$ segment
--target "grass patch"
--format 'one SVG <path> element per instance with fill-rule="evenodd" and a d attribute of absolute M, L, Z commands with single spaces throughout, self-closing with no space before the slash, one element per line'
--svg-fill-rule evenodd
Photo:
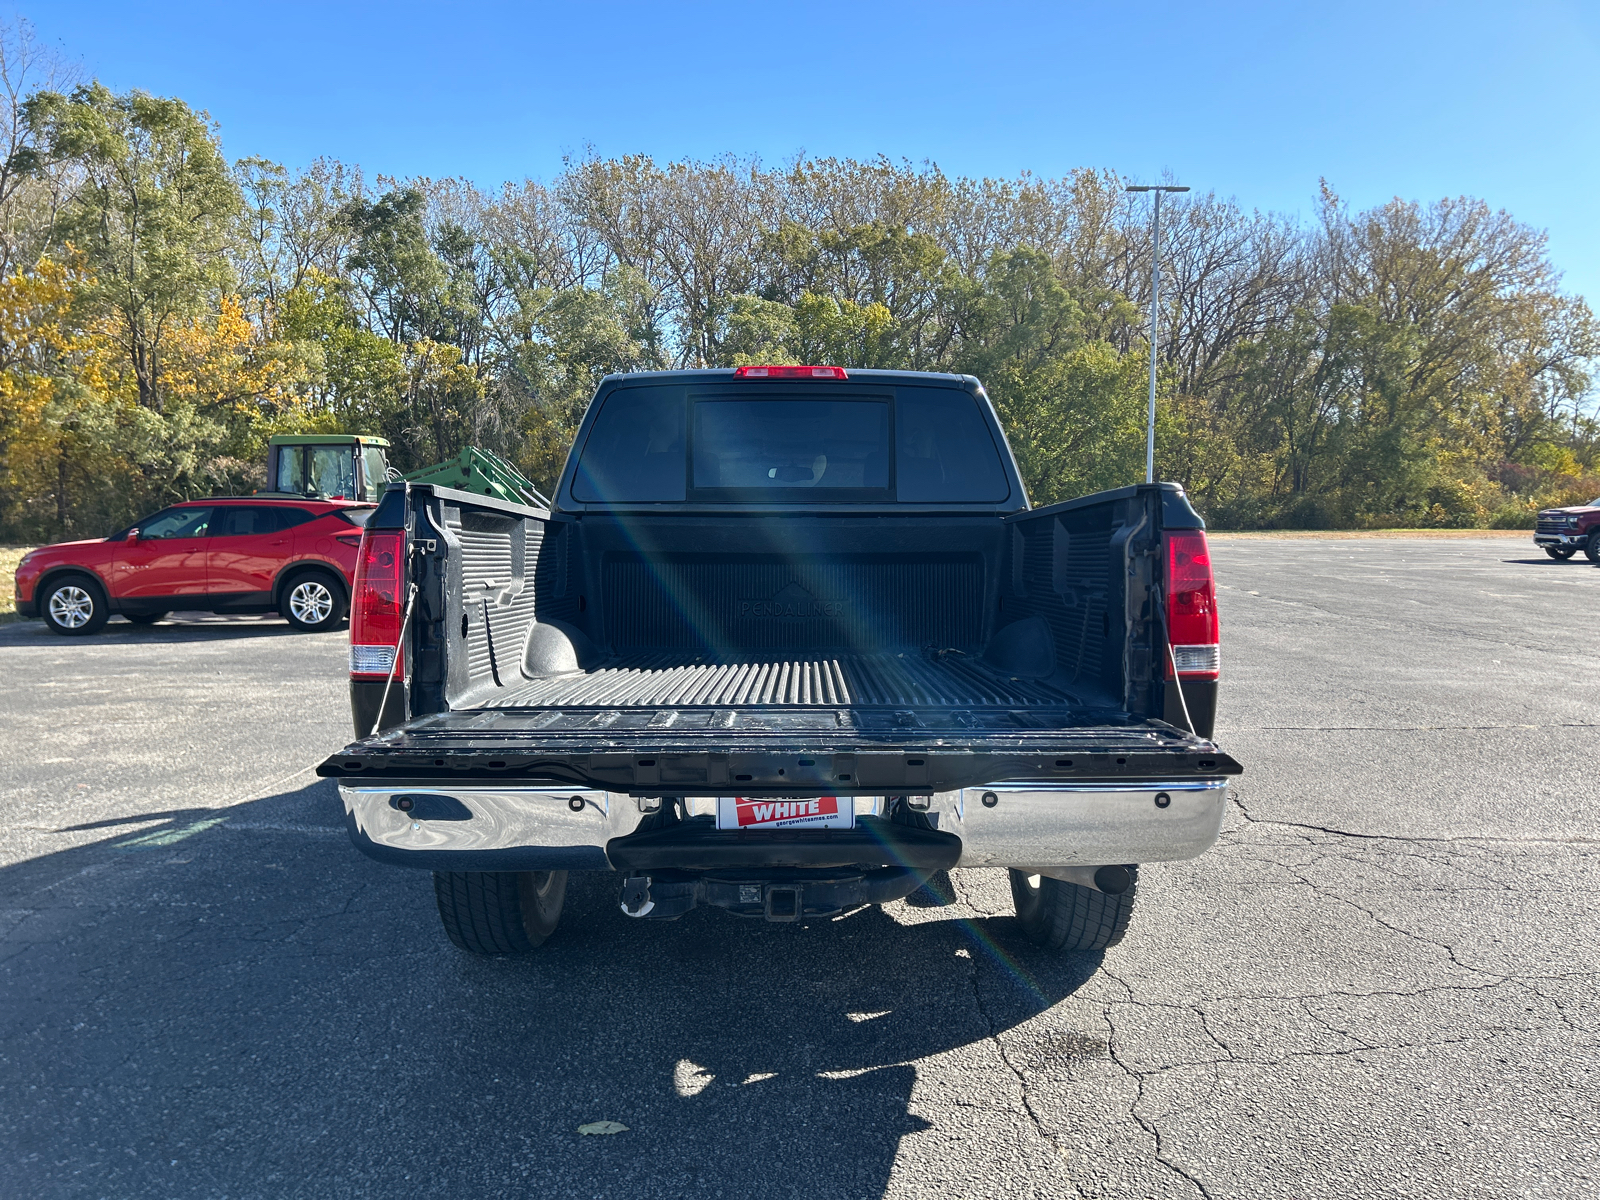
<path fill-rule="evenodd" d="M 19 620 L 15 607 L 14 573 L 21 559 L 33 547 L 19 546 L 0 546 L 0 625 Z"/>

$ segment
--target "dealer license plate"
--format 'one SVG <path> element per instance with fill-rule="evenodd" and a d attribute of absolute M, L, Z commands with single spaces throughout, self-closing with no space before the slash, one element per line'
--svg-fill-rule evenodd
<path fill-rule="evenodd" d="M 757 830 L 799 828 L 854 828 L 854 798 L 825 796 L 808 798 L 764 798 L 722 797 L 717 800 L 717 828 L 727 830 Z"/>

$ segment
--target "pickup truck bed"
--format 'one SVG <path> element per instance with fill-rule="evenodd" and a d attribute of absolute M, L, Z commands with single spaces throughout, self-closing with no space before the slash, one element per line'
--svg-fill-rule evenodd
<path fill-rule="evenodd" d="M 1111 896 L 1120 877 L 1094 871 L 1199 854 L 1216 837 L 1227 777 L 1242 769 L 1209 740 L 1217 683 L 1170 677 L 1165 595 L 1169 536 L 1203 527 L 1174 484 L 1124 488 L 1043 509 L 1027 509 L 1007 453 L 1010 500 L 985 507 L 971 504 L 669 505 L 581 503 L 570 462 L 552 513 L 440 487 L 394 484 L 368 525 L 368 539 L 392 538 L 412 592 L 404 649 L 394 681 L 368 670 L 351 678 L 358 741 L 324 762 L 320 773 L 340 780 L 352 834 L 365 853 L 446 874 L 621 869 L 630 915 L 673 916 L 698 901 L 747 912 L 726 872 L 743 872 L 771 920 L 835 911 L 851 899 L 902 896 L 935 869 L 959 864 L 1007 866 Z M 719 826 L 717 803 L 733 798 L 824 799 L 854 813 L 844 828 L 731 829 Z M 726 372 L 689 375 L 689 401 L 731 390 Z M 929 377 L 884 374 L 864 383 L 869 398 L 908 380 L 925 388 Z M 792 917 L 773 916 L 768 894 L 793 891 Z M 974 398 L 994 421 L 974 381 L 939 382 Z"/>
<path fill-rule="evenodd" d="M 713 785 L 778 792 L 797 786 L 795 754 L 861 755 L 862 772 L 803 771 L 807 787 L 939 791 L 1004 778 L 1060 779 L 1236 769 L 1210 742 L 1186 731 L 1150 645 L 1125 655 L 1129 583 L 1156 569 L 1161 509 L 1180 497 L 1160 486 L 1136 488 L 989 522 L 986 540 L 966 531 L 972 551 L 750 561 L 737 541 L 760 538 L 761 525 L 715 529 L 725 553 L 647 557 L 612 545 L 650 530 L 658 542 L 685 529 L 682 517 L 654 532 L 649 519 L 568 521 L 464 493 L 415 486 L 391 493 L 435 548 L 412 558 L 420 584 L 409 695 L 414 718 L 399 731 L 358 743 L 327 762 L 325 773 L 344 778 L 380 771 L 416 781 L 467 776 L 640 790 Z M 1048 582 L 1033 575 L 1056 570 L 1054 540 L 1071 541 L 1076 530 L 1080 559 L 1105 573 Z M 562 543 L 599 566 L 589 584 L 562 579 Z M 358 721 L 371 728 L 379 683 L 355 683 Z M 890 642 L 877 652 L 815 651 L 806 642 Z M 1137 596 L 1136 638 L 1156 636 L 1145 586 Z M 835 540 L 885 532 L 835 516 Z M 1192 717 L 1213 711 L 1208 688 L 1190 685 Z M 1126 566 L 1133 528 L 1150 544 Z M 1130 711 L 1128 701 L 1160 706 L 1160 719 Z M 480 527 L 493 518 L 507 525 L 496 538 Z M 875 599 L 853 614 L 842 597 Z M 703 643 L 719 637 L 734 644 L 718 654 Z M 790 654 L 749 645 L 779 639 Z M 1104 547 L 1121 547 L 1114 570 Z M 1130 666 L 1148 677 L 1127 681 Z"/>

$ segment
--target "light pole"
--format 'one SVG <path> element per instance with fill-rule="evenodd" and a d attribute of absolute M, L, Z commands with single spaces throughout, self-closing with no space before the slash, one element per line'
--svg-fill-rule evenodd
<path fill-rule="evenodd" d="M 1153 467 L 1155 435 L 1159 294 L 1160 288 L 1160 201 L 1162 193 L 1182 193 L 1191 190 L 1186 186 L 1162 185 L 1128 185 L 1125 190 L 1129 192 L 1154 192 L 1154 224 L 1152 266 L 1152 289 L 1150 323 L 1150 359 L 1146 483 L 1154 483 L 1154 471 Z"/>

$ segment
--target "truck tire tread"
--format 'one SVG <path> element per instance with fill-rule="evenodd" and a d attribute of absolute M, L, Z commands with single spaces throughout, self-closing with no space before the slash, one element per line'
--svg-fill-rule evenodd
<path fill-rule="evenodd" d="M 1030 884 L 1028 873 L 1010 869 L 1010 882 L 1019 921 L 1030 940 L 1050 949 L 1066 952 L 1098 951 L 1117 945 L 1126 934 L 1131 918 L 1138 886 L 1137 867 L 1130 867 L 1133 878 L 1127 891 L 1113 896 L 1089 887 L 1041 876 L 1037 888 Z"/>
<path fill-rule="evenodd" d="M 441 920 L 451 941 L 462 950 L 481 955 L 529 954 L 547 939 L 557 923 L 565 888 L 565 872 L 537 873 L 550 879 L 544 904 L 523 875 L 532 873 L 498 872 L 434 872 L 435 897 Z"/>

